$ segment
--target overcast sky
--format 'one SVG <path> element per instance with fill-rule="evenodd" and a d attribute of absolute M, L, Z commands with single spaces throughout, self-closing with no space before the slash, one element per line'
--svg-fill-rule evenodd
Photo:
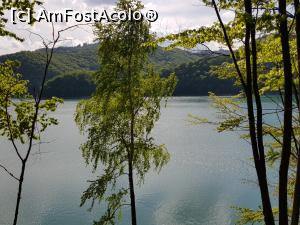
<path fill-rule="evenodd" d="M 170 0 L 166 1 L 160 0 L 144 0 L 145 8 L 156 10 L 158 13 L 159 18 L 156 22 L 152 23 L 152 30 L 160 34 L 174 33 L 189 28 L 193 28 L 205 25 L 211 25 L 216 19 L 213 9 L 207 7 L 199 0 Z M 7 28 L 25 39 L 25 41 L 21 43 L 10 38 L 0 38 L 0 55 L 12 53 L 24 50 L 33 50 L 43 47 L 40 39 L 31 34 L 27 31 L 28 29 L 47 38 L 51 37 L 51 23 L 44 22 L 36 23 L 32 26 L 28 26 L 23 23 L 21 23 L 14 25 L 9 21 Z M 94 9 L 101 11 L 103 9 L 110 9 L 115 4 L 116 0 L 44 0 L 44 7 L 49 11 L 60 10 L 64 8 L 70 8 L 76 11 L 82 11 Z M 88 27 L 81 27 L 64 33 L 60 45 L 69 46 L 74 46 L 85 43 L 92 43 L 94 40 L 92 29 Z M 71 21 L 69 24 L 61 23 L 54 24 L 56 29 L 61 29 L 75 23 Z M 231 16 L 232 16 L 230 12 L 222 12 L 222 18 L 226 21 L 230 20 Z M 10 12 L 8 12 L 6 17 L 10 18 Z"/>

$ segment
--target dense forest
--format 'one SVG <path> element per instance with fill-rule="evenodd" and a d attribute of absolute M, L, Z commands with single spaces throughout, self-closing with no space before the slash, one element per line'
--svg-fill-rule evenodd
<path fill-rule="evenodd" d="M 229 57 L 215 55 L 211 55 L 205 51 L 194 53 L 179 49 L 175 49 L 167 51 L 162 48 L 158 48 L 150 57 L 150 61 L 154 66 L 156 70 L 160 72 L 163 76 L 175 72 L 178 79 L 178 84 L 174 93 L 177 96 L 191 96 L 206 95 L 211 91 L 221 95 L 226 95 L 235 94 L 237 90 L 230 80 L 220 80 L 210 73 L 210 66 L 219 65 L 229 60 Z M 62 47 L 56 48 L 54 57 L 49 69 L 49 78 L 46 84 L 46 96 L 55 96 L 67 98 L 76 98 L 89 96 L 94 90 L 95 86 L 93 83 L 93 71 L 98 70 L 97 53 L 97 44 L 86 44 L 82 46 L 72 47 Z M 18 60 L 21 64 L 19 71 L 24 77 L 24 79 L 29 80 L 31 85 L 31 89 L 39 84 L 41 75 L 45 59 L 44 49 L 40 49 L 35 51 L 24 51 L 8 55 L 0 56 L 0 63 L 8 59 Z"/>
<path fill-rule="evenodd" d="M 177 96 L 203 96 L 208 94 L 208 92 L 213 92 L 219 95 L 226 95 L 235 94 L 240 90 L 233 85 L 233 80 L 228 79 L 223 81 L 211 73 L 211 66 L 221 65 L 224 61 L 229 61 L 229 58 L 225 56 L 212 56 L 206 55 L 197 60 L 193 62 L 181 64 L 174 69 L 164 70 L 162 72 L 162 76 L 166 76 L 174 71 L 178 79 L 178 83 L 175 90 L 174 95 Z"/>

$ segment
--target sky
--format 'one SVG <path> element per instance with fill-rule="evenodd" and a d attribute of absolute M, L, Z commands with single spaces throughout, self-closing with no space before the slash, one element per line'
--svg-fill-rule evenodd
<path fill-rule="evenodd" d="M 145 10 L 155 10 L 158 14 L 158 20 L 152 24 L 151 30 L 161 35 L 172 33 L 176 33 L 185 29 L 211 25 L 217 19 L 213 9 L 207 7 L 199 0 L 169 0 L 165 1 L 161 0 L 144 0 L 142 1 L 145 6 Z M 11 38 L 4 37 L 0 37 L 0 55 L 9 54 L 25 50 L 31 51 L 43 47 L 42 41 L 36 34 L 40 35 L 46 40 L 51 39 L 52 23 L 42 22 L 36 23 L 32 26 L 22 23 L 13 24 L 10 19 L 12 13 L 8 11 L 5 15 L 9 20 L 7 25 L 7 29 L 17 34 L 26 40 L 22 43 Z M 44 0 L 43 7 L 49 11 L 56 11 L 66 8 L 70 8 L 76 11 L 82 11 L 94 9 L 98 11 L 105 9 L 111 9 L 115 4 L 116 0 Z M 74 46 L 81 45 L 85 43 L 93 43 L 95 39 L 92 28 L 89 26 L 80 26 L 80 27 L 69 30 L 63 33 L 59 43 L 62 46 Z M 75 24 L 77 22 L 71 21 L 68 23 L 56 23 L 54 26 L 56 30 L 59 30 Z M 224 21 L 229 21 L 232 17 L 232 13 L 224 11 L 221 14 Z"/>

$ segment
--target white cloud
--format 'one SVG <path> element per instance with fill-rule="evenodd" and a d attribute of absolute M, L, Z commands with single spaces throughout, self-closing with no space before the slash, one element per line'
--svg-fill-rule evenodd
<path fill-rule="evenodd" d="M 153 9 L 158 12 L 159 18 L 156 22 L 152 24 L 152 30 L 161 34 L 164 34 L 176 32 L 189 28 L 212 24 L 216 19 L 215 13 L 212 9 L 205 6 L 203 4 L 200 0 L 170 0 L 166 1 L 158 0 L 145 0 L 144 3 L 146 9 Z M 45 37 L 51 37 L 52 28 L 50 23 L 42 22 L 32 26 L 21 24 L 14 25 L 9 23 L 7 27 L 12 31 L 25 38 L 25 41 L 21 43 L 11 39 L 12 38 L 0 38 L 1 43 L 0 50 L 0 55 L 11 53 L 23 50 L 34 50 L 42 46 L 41 41 L 35 36 L 29 33 L 26 29 L 39 34 Z M 88 10 L 93 8 L 106 9 L 110 8 L 117 0 L 49 0 L 45 2 L 44 7 L 49 11 L 59 10 L 65 8 L 71 8 L 74 10 L 81 11 Z M 64 33 L 62 39 L 66 40 L 65 42 L 61 42 L 60 45 L 76 45 L 88 42 L 91 43 L 94 38 L 92 29 L 88 27 L 82 27 L 70 30 Z M 73 23 L 59 23 L 55 24 L 55 29 L 61 29 Z M 225 20 L 230 20 L 233 15 L 229 12 L 225 12 L 221 14 Z"/>

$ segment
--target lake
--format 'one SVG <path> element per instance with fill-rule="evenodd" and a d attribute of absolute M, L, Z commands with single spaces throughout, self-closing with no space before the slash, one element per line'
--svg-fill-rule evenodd
<path fill-rule="evenodd" d="M 138 225 L 227 225 L 234 224 L 235 217 L 232 206 L 249 207 L 257 208 L 260 203 L 258 188 L 254 183 L 255 179 L 255 171 L 251 162 L 251 150 L 249 144 L 239 138 L 238 133 L 218 133 L 213 125 L 191 125 L 188 121 L 188 114 L 198 115 L 212 119 L 216 118 L 215 110 L 211 107 L 207 97 L 177 97 L 171 99 L 166 108 L 162 109 L 161 119 L 157 122 L 153 134 L 157 143 L 165 144 L 171 155 L 171 160 L 163 169 L 160 174 L 152 172 L 147 175 L 144 183 L 140 188 L 136 187 Z M 29 163 L 26 175 L 20 215 L 19 225 L 88 225 L 101 217 L 102 207 L 97 207 L 91 212 L 87 212 L 88 206 L 79 207 L 81 194 L 88 186 L 87 180 L 94 176 L 91 172 L 91 168 L 85 165 L 79 146 L 85 141 L 85 136 L 80 135 L 73 118 L 77 101 L 67 101 L 54 114 L 60 121 L 59 126 L 51 127 L 43 136 L 42 140 L 46 143 L 36 147 Z M 0 225 L 8 225 L 12 223 L 17 187 L 16 182 L 3 172 L 0 172 Z M 10 144 L 2 138 L 0 145 L 1 152 L 0 161 L 8 167 L 15 170 L 18 166 Z M 122 221 L 118 224 L 126 225 L 130 224 L 129 210 L 125 208 Z"/>

